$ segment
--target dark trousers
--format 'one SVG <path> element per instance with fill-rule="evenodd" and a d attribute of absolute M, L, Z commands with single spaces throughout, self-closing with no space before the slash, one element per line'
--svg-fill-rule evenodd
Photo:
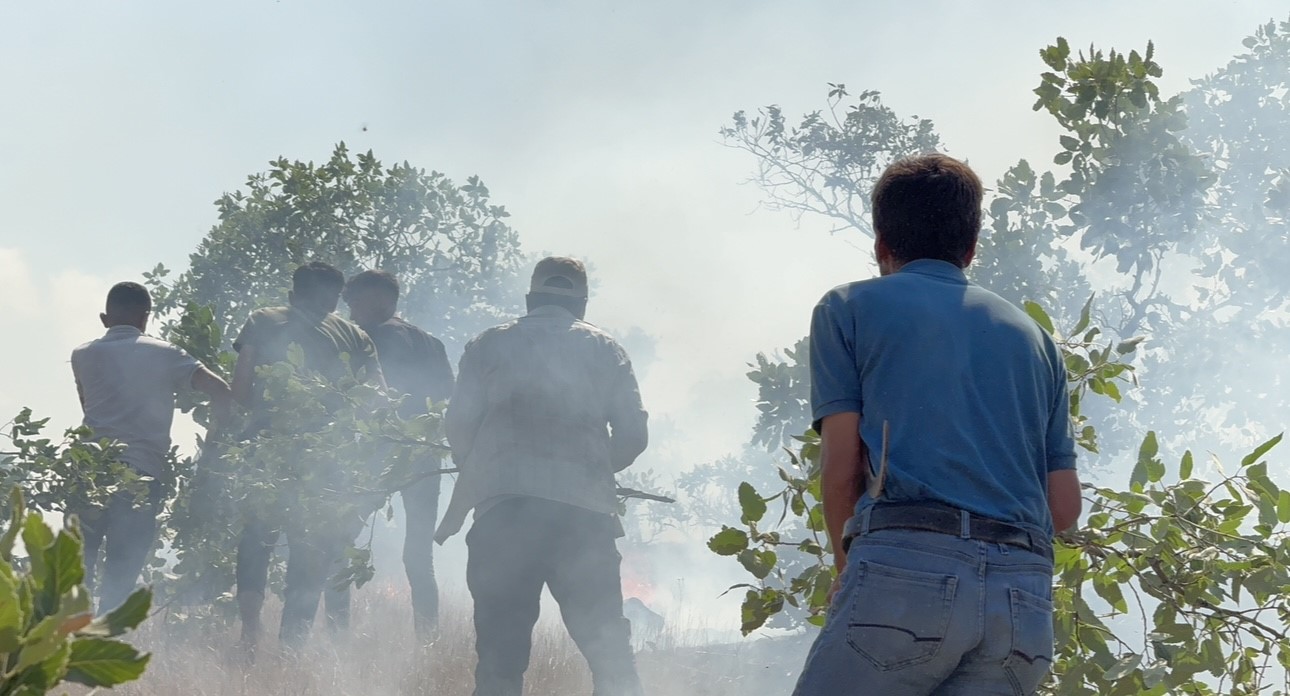
<path fill-rule="evenodd" d="M 427 642 L 433 640 L 437 631 L 439 602 L 438 589 L 433 567 L 433 537 L 436 526 L 441 481 L 437 475 L 419 481 L 401 492 L 405 516 L 405 541 L 403 549 L 403 560 L 411 591 L 411 599 L 415 634 L 420 641 Z M 329 586 L 323 594 L 328 627 L 333 631 L 348 630 L 350 613 L 350 589 L 337 590 Z M 336 569 L 341 570 L 339 562 Z"/>
<path fill-rule="evenodd" d="M 135 589 L 140 575 L 157 540 L 157 516 L 161 509 L 163 493 L 160 482 L 149 480 L 147 497 L 140 502 L 133 492 L 121 491 L 111 497 L 106 507 L 79 511 L 78 516 L 83 537 L 83 551 L 86 585 L 94 590 L 96 567 L 101 549 L 104 553 L 103 572 L 98 594 L 100 613 L 117 608 Z"/>
<path fill-rule="evenodd" d="M 440 492 L 440 477 L 436 475 L 421 480 L 400 492 L 405 512 L 405 538 L 403 550 L 403 560 L 410 587 L 414 618 L 414 628 L 419 639 L 426 640 L 433 638 L 438 622 L 439 604 L 438 587 L 433 568 L 433 537 L 436 525 Z"/>
<path fill-rule="evenodd" d="M 337 562 L 343 555 L 350 537 L 320 535 L 288 530 L 287 538 L 288 554 L 283 609 L 279 637 L 281 642 L 289 647 L 300 647 L 308 637 L 322 596 Z M 265 596 L 273 550 L 280 533 L 278 527 L 250 518 L 246 522 L 237 550 L 236 573 L 236 589 L 243 626 L 243 638 L 254 642 L 260 631 L 260 616 Z M 331 617 L 332 622 L 347 623 L 349 610 L 345 606 L 344 617 Z"/>
<path fill-rule="evenodd" d="M 615 545 L 616 526 L 612 517 L 561 503 L 530 497 L 516 497 L 503 501 L 477 518 L 467 537 L 468 550 L 467 581 L 474 603 L 477 658 L 475 696 L 520 696 L 530 656 L 532 631 L 539 616 L 541 591 L 545 585 L 559 604 L 564 623 L 591 668 L 595 696 L 639 696 L 642 691 L 631 648 L 629 622 L 624 618 L 620 576 L 620 558 Z"/>

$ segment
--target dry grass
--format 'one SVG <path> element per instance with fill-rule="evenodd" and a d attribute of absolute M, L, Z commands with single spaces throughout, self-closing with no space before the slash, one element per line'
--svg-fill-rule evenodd
<path fill-rule="evenodd" d="M 187 627 L 173 631 L 152 620 L 135 638 L 137 643 L 154 653 L 150 668 L 141 680 L 114 690 L 124 696 L 217 695 L 221 696 L 404 695 L 469 696 L 473 685 L 474 655 L 469 603 L 449 600 L 442 616 L 443 635 L 432 647 L 415 647 L 405 594 L 390 586 L 367 588 L 354 595 L 353 626 L 348 636 L 328 636 L 320 621 L 307 653 L 295 659 L 283 657 L 270 637 L 254 665 L 239 666 L 234 648 L 235 626 Z M 761 640 L 719 645 L 694 645 L 693 631 L 668 630 L 657 642 L 639 650 L 638 663 L 647 692 L 653 696 L 729 696 L 752 693 L 788 693 L 805 649 L 800 640 Z M 526 695 L 590 694 L 587 666 L 559 623 L 558 613 L 545 611 L 535 634 L 531 663 L 526 676 Z M 266 611 L 266 625 L 275 625 L 277 606 Z"/>

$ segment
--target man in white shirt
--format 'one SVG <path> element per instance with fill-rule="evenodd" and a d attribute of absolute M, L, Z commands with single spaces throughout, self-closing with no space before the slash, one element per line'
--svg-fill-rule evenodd
<path fill-rule="evenodd" d="M 87 583 L 92 584 L 100 547 L 105 551 L 104 570 L 99 594 L 101 611 L 115 608 L 130 595 L 157 537 L 157 517 L 163 498 L 162 479 L 168 476 L 166 461 L 171 445 L 170 431 L 174 413 L 176 392 L 194 388 L 211 397 L 217 416 L 226 412 L 232 399 L 227 383 L 181 349 L 144 334 L 152 304 L 147 290 L 135 282 L 121 282 L 112 287 L 107 296 L 106 311 L 99 316 L 108 333 L 73 350 L 71 362 L 84 415 L 84 424 L 92 429 L 96 437 L 115 440 L 126 446 L 120 459 L 142 477 L 149 489 L 146 500 L 140 502 L 132 491 L 122 491 L 113 496 L 104 508 L 81 512 Z"/>

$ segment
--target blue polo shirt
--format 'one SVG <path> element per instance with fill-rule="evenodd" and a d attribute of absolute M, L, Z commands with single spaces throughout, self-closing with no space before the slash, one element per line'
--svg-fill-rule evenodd
<path fill-rule="evenodd" d="M 889 422 L 888 469 L 882 496 L 883 501 L 935 501 L 1051 535 L 1052 523 L 1047 504 L 1047 473 L 1075 467 L 1073 428 L 1069 416 L 1067 375 L 1061 354 L 1053 339 L 1018 307 L 967 280 L 961 268 L 943 261 L 924 259 L 906 264 L 895 274 L 840 286 L 824 296 L 813 312 L 810 347 L 813 416 L 817 430 L 823 417 L 842 412 L 861 413 L 860 436 L 870 452 L 871 468 L 876 473 L 881 458 L 883 421 Z M 863 496 L 857 510 L 873 502 Z"/>

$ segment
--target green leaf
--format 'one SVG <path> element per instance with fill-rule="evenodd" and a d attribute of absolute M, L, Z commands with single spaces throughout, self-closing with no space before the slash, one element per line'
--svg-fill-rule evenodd
<path fill-rule="evenodd" d="M 1194 465 L 1194 459 L 1191 451 L 1187 450 L 1183 455 L 1180 466 L 1180 478 L 1184 480 L 1192 478 L 1192 476 Z"/>
<path fill-rule="evenodd" d="M 1071 335 L 1075 335 L 1084 331 L 1088 326 L 1091 320 L 1091 307 L 1095 296 L 1090 294 L 1090 297 L 1082 307 L 1079 320 L 1075 326 L 1071 331 Z"/>
<path fill-rule="evenodd" d="M 152 592 L 150 588 L 141 588 L 136 590 L 119 606 L 94 621 L 83 633 L 103 637 L 114 637 L 134 628 L 147 618 L 151 606 Z"/>
<path fill-rule="evenodd" d="M 1114 579 L 1103 576 L 1094 576 L 1093 583 L 1095 592 L 1103 599 L 1117 612 L 1122 614 L 1128 612 L 1128 607 L 1120 586 Z"/>
<path fill-rule="evenodd" d="M 1120 342 L 1116 345 L 1115 349 L 1118 354 L 1124 355 L 1135 351 L 1138 345 L 1142 343 L 1145 339 L 1145 336 L 1138 336 Z"/>
<path fill-rule="evenodd" d="M 1051 318 L 1043 308 L 1038 304 L 1027 299 L 1023 304 L 1025 312 L 1043 328 L 1047 332 L 1051 335 L 1055 333 L 1054 325 Z"/>
<path fill-rule="evenodd" d="M 31 575 L 38 587 L 45 587 L 47 578 L 46 557 L 45 551 L 54 543 L 54 535 L 39 513 L 35 512 L 30 512 L 23 526 L 22 533 L 22 538 L 31 562 Z"/>
<path fill-rule="evenodd" d="M 23 646 L 18 654 L 18 658 L 14 670 L 20 671 L 43 662 L 48 658 L 54 655 L 67 641 L 66 635 L 58 630 L 67 617 L 53 615 L 43 618 L 23 639 Z"/>
<path fill-rule="evenodd" d="M 760 521 L 767 511 L 766 501 L 758 494 L 751 484 L 744 482 L 738 487 L 738 497 L 742 513 L 742 521 L 746 524 L 751 524 Z"/>
<path fill-rule="evenodd" d="M 45 694 L 58 683 L 64 674 L 71 647 L 68 642 L 59 642 L 51 653 L 41 661 L 19 669 L 15 668 L 17 676 L 3 685 L 13 689 L 10 693 L 16 696 L 39 696 Z"/>
<path fill-rule="evenodd" d="M 758 550 L 748 549 L 739 553 L 737 558 L 747 571 L 760 580 L 766 578 L 774 568 L 777 560 L 776 554 L 769 550 Z"/>
<path fill-rule="evenodd" d="M 20 645 L 20 638 L 25 625 L 24 617 L 18 597 L 17 586 L 17 580 L 8 564 L 0 563 L 0 655 L 16 651 Z"/>
<path fill-rule="evenodd" d="M 748 548 L 748 538 L 747 533 L 739 529 L 723 526 L 722 530 L 711 537 L 708 543 L 710 550 L 719 555 L 726 556 L 736 555 Z"/>
<path fill-rule="evenodd" d="M 1242 459 L 1241 466 L 1246 467 L 1255 463 L 1282 440 L 1283 434 L 1282 433 L 1265 442 L 1257 447 Z"/>
<path fill-rule="evenodd" d="M 67 680 L 92 687 L 108 687 L 137 679 L 142 675 L 150 659 L 149 654 L 141 654 L 132 646 L 118 641 L 102 638 L 78 638 L 72 643 L 70 656 L 67 663 Z"/>
<path fill-rule="evenodd" d="M 1158 451 L 1158 442 L 1154 431 L 1149 431 L 1145 437 L 1140 447 L 1137 463 L 1130 477 L 1130 486 L 1139 491 L 1149 481 L 1158 481 L 1159 477 L 1152 480 L 1151 475 L 1155 470 L 1149 468 Z"/>
<path fill-rule="evenodd" d="M 60 597 L 81 583 L 84 578 L 84 569 L 82 555 L 82 544 L 79 538 L 67 530 L 59 531 L 57 538 L 46 552 L 46 564 L 49 575 L 47 591 L 55 597 Z"/>
<path fill-rule="evenodd" d="M 1277 519 L 1282 524 L 1290 523 L 1290 491 L 1285 490 L 1281 490 L 1278 496 L 1277 505 Z"/>
<path fill-rule="evenodd" d="M 1138 666 L 1141 662 L 1142 658 L 1141 654 L 1131 653 L 1122 657 L 1104 673 L 1103 678 L 1109 681 L 1117 681 L 1131 674 Z"/>
<path fill-rule="evenodd" d="M 13 546 L 22 527 L 21 523 L 25 512 L 24 501 L 21 490 L 18 486 L 14 486 L 10 493 L 10 506 L 11 510 L 9 527 L 0 538 L 0 560 L 6 561 L 11 560 Z"/>

